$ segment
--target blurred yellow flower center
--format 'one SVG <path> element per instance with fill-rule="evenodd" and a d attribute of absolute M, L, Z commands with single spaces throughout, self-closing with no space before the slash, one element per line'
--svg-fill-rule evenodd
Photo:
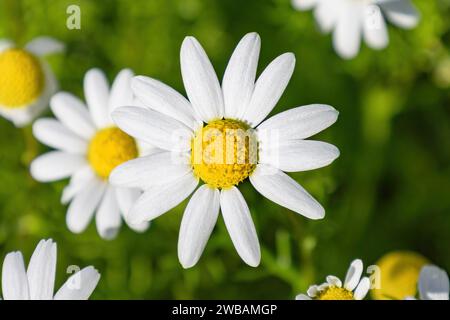
<path fill-rule="evenodd" d="M 33 102 L 39 97 L 43 90 L 44 86 L 44 74 L 40 63 L 36 57 L 29 53 L 21 49 L 12 48 L 14 49 L 8 49 L 0 53 L 0 104 L 5 107 L 16 108 L 24 106 Z"/>
<path fill-rule="evenodd" d="M 352 292 L 344 288 L 335 286 L 330 286 L 318 294 L 317 299 L 320 300 L 354 300 L 354 297 Z"/>
<path fill-rule="evenodd" d="M 193 168 L 194 174 L 211 187 L 226 189 L 238 184 L 244 180 L 252 173 L 256 166 L 257 160 L 257 141 L 256 136 L 249 126 L 240 121 L 230 119 L 214 120 L 198 130 L 191 142 L 192 151 L 191 156 L 191 163 Z"/>
<path fill-rule="evenodd" d="M 137 145 L 134 139 L 116 127 L 111 127 L 102 129 L 97 132 L 90 142 L 88 152 L 88 160 L 97 175 L 104 179 L 107 179 L 112 170 L 117 166 L 138 156 L 138 150 Z"/>
<path fill-rule="evenodd" d="M 398 251 L 389 253 L 382 257 L 376 264 L 380 269 L 380 289 L 372 290 L 371 294 L 376 300 L 389 299 L 395 299 L 402 300 L 408 296 L 415 296 L 417 292 L 417 287 L 420 270 L 424 265 L 428 264 L 428 260 L 417 253 L 405 251 Z"/>

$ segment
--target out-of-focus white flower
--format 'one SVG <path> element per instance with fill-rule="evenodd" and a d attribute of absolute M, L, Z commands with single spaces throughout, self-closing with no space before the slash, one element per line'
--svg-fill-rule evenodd
<path fill-rule="evenodd" d="M 12 41 L 5 39 L 0 39 L 0 115 L 14 123 L 18 128 L 26 125 L 33 121 L 38 115 L 48 107 L 49 99 L 57 91 L 57 82 L 51 69 L 47 63 L 43 59 L 44 56 L 62 51 L 64 47 L 61 43 L 54 39 L 49 37 L 39 37 L 34 39 L 23 48 L 17 48 Z"/>
<path fill-rule="evenodd" d="M 68 228 L 75 233 L 80 233 L 85 230 L 94 215 L 98 232 L 103 239 L 112 239 L 117 235 L 122 223 L 122 217 L 135 231 L 144 231 L 149 226 L 147 222 L 136 225 L 129 224 L 127 217 L 129 209 L 140 194 L 140 190 L 133 188 L 120 188 L 110 185 L 108 181 L 109 174 L 117 165 L 134 158 L 144 151 L 141 144 L 114 125 L 109 115 L 119 106 L 136 105 L 130 86 L 130 81 L 134 74 L 131 70 L 125 69 L 119 72 L 110 90 L 105 74 L 98 69 L 91 69 L 85 74 L 84 87 L 87 106 L 78 98 L 69 93 L 60 92 L 53 96 L 50 103 L 51 108 L 57 119 L 48 118 L 37 120 L 33 126 L 33 134 L 39 141 L 58 150 L 49 152 L 36 158 L 31 164 L 30 171 L 35 179 L 42 182 L 54 181 L 70 177 L 70 184 L 64 189 L 61 201 L 65 204 L 70 202 L 66 218 Z"/>
<path fill-rule="evenodd" d="M 387 28 L 385 19 L 397 26 L 401 28 L 408 29 L 415 27 L 419 20 L 419 14 L 412 4 L 410 0 L 292 0 L 293 6 L 299 10 L 306 10 L 313 9 L 315 18 L 321 30 L 326 33 L 333 32 L 333 45 L 336 51 L 342 58 L 349 59 L 354 57 L 358 54 L 362 37 L 370 48 L 377 49 L 382 49 L 386 47 L 389 41 Z"/>

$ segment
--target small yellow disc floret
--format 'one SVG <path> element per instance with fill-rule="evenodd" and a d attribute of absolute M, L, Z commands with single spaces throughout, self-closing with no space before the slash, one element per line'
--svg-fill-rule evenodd
<path fill-rule="evenodd" d="M 116 127 L 110 127 L 98 131 L 92 139 L 89 145 L 88 155 L 88 159 L 94 171 L 103 179 L 107 179 L 112 170 L 117 166 L 138 156 L 138 149 L 134 139 Z"/>
<path fill-rule="evenodd" d="M 16 108 L 28 105 L 34 102 L 42 93 L 44 86 L 44 74 L 40 63 L 36 57 L 29 53 L 21 49 L 12 48 L 14 49 L 8 49 L 0 53 L 0 105 L 11 108 Z"/>
<path fill-rule="evenodd" d="M 255 134 L 248 125 L 240 121 L 228 119 L 214 120 L 196 132 L 191 144 L 192 148 L 191 163 L 193 168 L 194 174 L 211 187 L 226 189 L 238 184 L 244 180 L 252 173 L 256 166 L 257 160 L 257 140 Z"/>
<path fill-rule="evenodd" d="M 352 292 L 344 288 L 335 286 L 330 286 L 318 294 L 317 299 L 320 300 L 354 300 L 354 297 Z"/>

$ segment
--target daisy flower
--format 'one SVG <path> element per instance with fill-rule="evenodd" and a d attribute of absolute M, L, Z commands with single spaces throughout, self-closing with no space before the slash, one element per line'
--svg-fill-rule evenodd
<path fill-rule="evenodd" d="M 50 147 L 57 149 L 40 156 L 31 163 L 31 175 L 40 182 L 48 182 L 71 177 L 69 185 L 64 188 L 61 201 L 64 205 L 70 202 L 66 218 L 68 228 L 75 233 L 80 233 L 85 230 L 94 214 L 98 232 L 102 238 L 111 239 L 116 236 L 122 222 L 122 217 L 127 221 L 126 216 L 131 205 L 140 194 L 139 190 L 131 188 L 118 188 L 108 184 L 108 176 L 115 167 L 123 162 L 136 158 L 139 154 L 139 147 L 137 141 L 115 126 L 111 120 L 110 114 L 118 105 L 133 105 L 133 96 L 129 86 L 133 74 L 131 70 L 125 69 L 118 74 L 110 90 L 104 72 L 97 69 L 91 69 L 86 74 L 84 80 L 84 92 L 88 107 L 79 99 L 70 93 L 60 92 L 53 96 L 50 102 L 51 109 L 58 120 L 48 118 L 39 119 L 33 126 L 33 134 L 40 141 Z M 147 229 L 148 223 L 129 225 L 138 232 Z"/>
<path fill-rule="evenodd" d="M 49 66 L 43 59 L 44 56 L 63 51 L 63 45 L 56 40 L 49 37 L 39 37 L 34 39 L 23 48 L 16 47 L 14 43 L 6 39 L 0 39 L 0 115 L 9 120 L 17 127 L 21 127 L 28 124 L 44 110 L 47 108 L 50 97 L 57 91 L 57 82 L 54 75 Z"/>
<path fill-rule="evenodd" d="M 321 30 L 326 33 L 333 32 L 333 45 L 336 51 L 342 58 L 351 59 L 357 55 L 360 47 L 361 37 L 364 39 L 368 46 L 374 49 L 383 49 L 388 45 L 389 39 L 385 19 L 398 27 L 406 29 L 410 29 L 416 26 L 419 20 L 419 14 L 412 4 L 410 0 L 292 0 L 293 6 L 299 10 L 305 10 L 314 9 L 315 18 Z"/>
<path fill-rule="evenodd" d="M 343 287 L 341 280 L 337 277 L 332 275 L 326 276 L 326 282 L 320 285 L 311 285 L 307 291 L 307 295 L 303 294 L 299 294 L 296 298 L 296 300 L 362 300 L 367 294 L 370 288 L 370 279 L 366 277 L 361 278 L 363 270 L 363 264 L 360 259 L 356 259 L 351 264 L 347 272 Z"/>
<path fill-rule="evenodd" d="M 57 255 L 57 244 L 50 239 L 48 240 L 41 240 L 35 250 L 29 262 L 27 270 L 25 268 L 24 260 L 21 252 L 11 252 L 4 258 L 2 273 L 2 286 L 3 298 L 6 300 L 84 300 L 88 299 L 96 287 L 101 276 L 96 269 L 91 266 L 85 268 L 72 275 L 58 291 L 55 295 L 54 292 L 55 278 Z"/>
<path fill-rule="evenodd" d="M 419 279 L 419 283 L 418 287 L 420 300 L 449 300 L 449 279 L 447 274 L 444 270 L 437 267 L 433 265 L 427 265 L 422 268 L 420 272 Z M 413 300 L 415 299 L 412 297 L 405 298 L 409 300 Z"/>
<path fill-rule="evenodd" d="M 122 130 L 161 149 L 158 153 L 132 160 L 117 167 L 110 176 L 110 183 L 124 187 L 140 187 L 145 191 L 130 211 L 129 218 L 134 224 L 152 220 L 176 206 L 194 192 L 185 210 L 181 223 L 178 245 L 178 257 L 183 267 L 189 268 L 197 263 L 216 223 L 220 210 L 232 241 L 240 257 L 249 265 L 255 267 L 260 264 L 260 248 L 255 228 L 246 202 L 236 186 L 248 178 L 257 191 L 274 202 L 312 219 L 322 219 L 325 212 L 321 205 L 295 181 L 283 172 L 311 170 L 328 165 L 339 156 L 338 148 L 323 142 L 303 140 L 325 129 L 336 121 L 338 113 L 334 108 L 324 105 L 312 105 L 294 108 L 263 121 L 277 103 L 289 81 L 294 69 L 295 59 L 293 53 L 285 53 L 270 63 L 255 83 L 256 72 L 260 48 L 260 37 L 255 33 L 249 33 L 241 40 L 231 57 L 225 72 L 221 87 L 215 72 L 204 50 L 195 38 L 186 36 L 181 48 L 181 67 L 184 84 L 189 100 L 168 86 L 151 78 L 140 76 L 132 79 L 132 89 L 136 96 L 148 108 L 126 107 L 118 108 L 111 116 Z M 197 189 L 200 180 L 203 184 Z"/>

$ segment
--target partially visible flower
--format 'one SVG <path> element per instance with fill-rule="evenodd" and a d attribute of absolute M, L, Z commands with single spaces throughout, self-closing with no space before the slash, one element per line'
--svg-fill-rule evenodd
<path fill-rule="evenodd" d="M 337 277 L 332 275 L 326 276 L 326 282 L 320 285 L 311 285 L 307 291 L 307 295 L 303 294 L 299 294 L 296 298 L 296 300 L 362 300 L 367 294 L 370 288 L 370 279 L 366 277 L 361 278 L 363 270 L 363 264 L 360 259 L 356 259 L 351 264 L 347 272 L 343 287 L 341 280 Z"/>
<path fill-rule="evenodd" d="M 379 268 L 380 280 L 380 287 L 371 290 L 372 297 L 377 300 L 391 299 L 400 300 L 408 296 L 415 296 L 417 292 L 417 283 L 419 278 L 419 274 L 422 267 L 429 263 L 426 258 L 414 252 L 406 251 L 394 251 L 389 253 L 388 253 L 379 259 L 376 264 Z"/>
<path fill-rule="evenodd" d="M 16 47 L 14 43 L 6 39 L 0 39 L 0 115 L 14 123 L 15 126 L 20 127 L 27 125 L 43 111 L 48 107 L 49 99 L 57 91 L 57 82 L 54 75 L 49 66 L 43 59 L 44 56 L 62 51 L 64 47 L 61 43 L 54 39 L 49 37 L 39 37 L 34 39 L 23 48 Z"/>
<path fill-rule="evenodd" d="M 412 4 L 410 0 L 292 0 L 293 6 L 299 10 L 305 10 L 314 9 L 314 16 L 320 28 L 324 33 L 333 32 L 333 45 L 336 51 L 342 58 L 351 59 L 357 55 L 360 47 L 361 37 L 364 39 L 368 46 L 374 49 L 382 49 L 386 47 L 389 41 L 387 28 L 385 18 L 393 24 L 401 28 L 408 29 L 412 28 L 416 26 L 420 18 L 419 14 Z"/>
<path fill-rule="evenodd" d="M 422 268 L 420 273 L 418 286 L 419 296 L 420 300 L 449 300 L 449 279 L 447 274 L 444 270 L 437 267 L 433 265 L 427 265 Z M 414 297 L 407 297 L 406 300 L 414 300 Z"/>
<path fill-rule="evenodd" d="M 21 252 L 11 252 L 4 258 L 2 273 L 2 285 L 3 299 L 8 300 L 84 300 L 88 299 L 96 287 L 101 276 L 96 269 L 91 266 L 85 268 L 72 275 L 58 291 L 54 294 L 55 277 L 57 256 L 57 250 L 56 243 L 50 239 L 40 241 L 31 258 L 27 270 Z"/>
<path fill-rule="evenodd" d="M 33 126 L 33 133 L 39 141 L 58 150 L 46 153 L 33 161 L 30 170 L 32 175 L 37 181 L 48 182 L 71 177 L 69 185 L 64 189 L 61 200 L 63 204 L 70 203 L 66 219 L 68 227 L 73 233 L 80 233 L 86 229 L 94 214 L 98 232 L 102 238 L 111 239 L 116 236 L 122 223 L 122 217 L 127 221 L 127 214 L 131 206 L 140 195 L 140 191 L 135 188 L 122 188 L 111 186 L 108 182 L 109 173 L 117 166 L 126 161 L 136 158 L 142 150 L 138 142 L 114 125 L 110 117 L 111 112 L 121 105 L 134 105 L 134 99 L 130 87 L 130 81 L 133 75 L 132 70 L 124 69 L 118 74 L 111 89 L 103 72 L 97 69 L 92 69 L 85 74 L 84 88 L 87 107 L 80 99 L 69 93 L 59 92 L 51 99 L 50 106 L 57 119 L 48 118 L 37 120 Z M 129 225 L 137 231 L 144 231 L 149 225 L 145 223 Z"/>

